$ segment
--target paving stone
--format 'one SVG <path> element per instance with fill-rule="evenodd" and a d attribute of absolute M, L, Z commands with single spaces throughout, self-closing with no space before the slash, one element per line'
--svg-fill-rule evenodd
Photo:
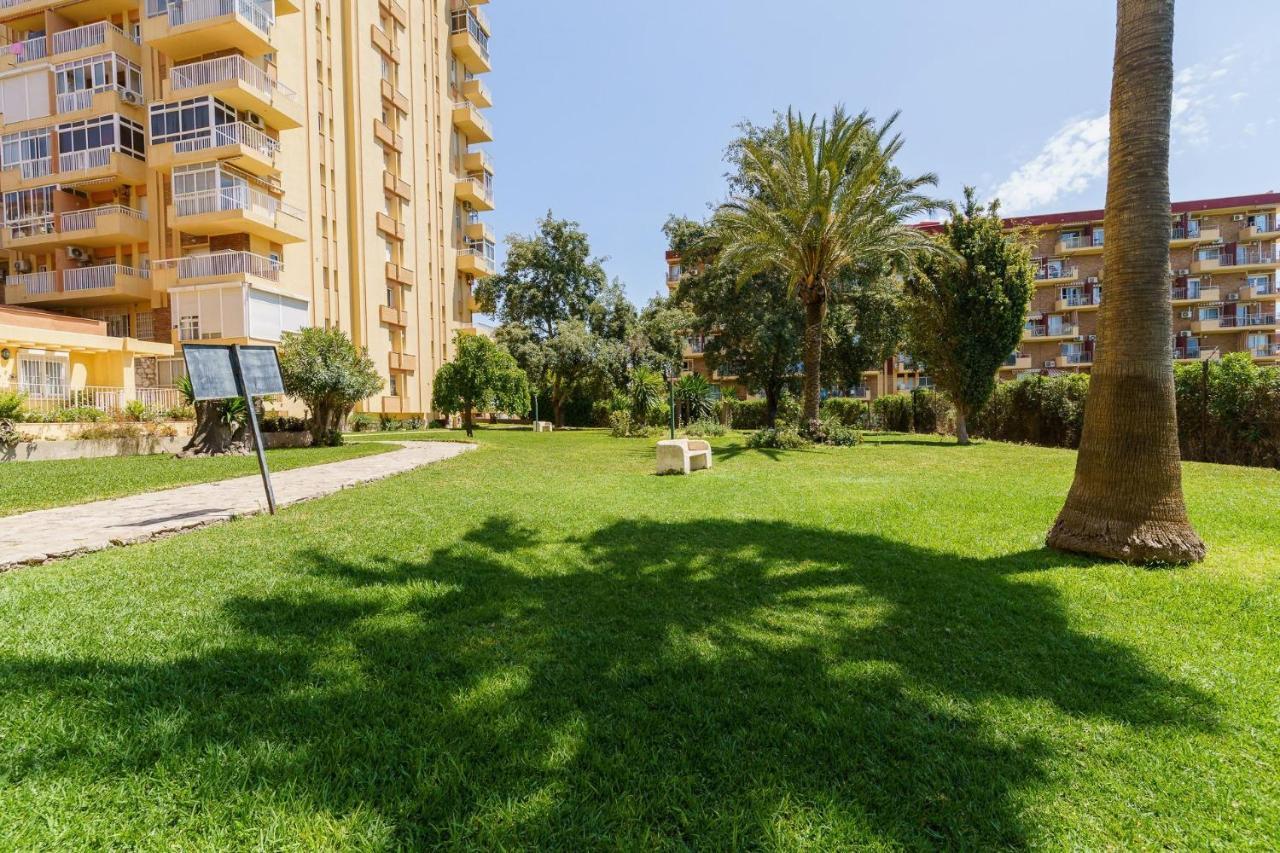
<path fill-rule="evenodd" d="M 175 532 L 189 530 L 267 511 L 260 475 L 254 475 L 0 518 L 0 571 L 123 544 L 132 544 Z M 272 473 L 277 505 L 281 507 L 402 473 L 473 450 L 476 445 L 447 442 L 401 442 L 402 449 L 366 457 Z"/>

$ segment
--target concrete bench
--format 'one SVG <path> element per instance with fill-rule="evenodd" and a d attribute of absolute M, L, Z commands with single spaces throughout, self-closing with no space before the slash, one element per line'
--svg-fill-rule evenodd
<path fill-rule="evenodd" d="M 692 470 L 712 469 L 712 452 L 709 443 L 705 441 L 688 439 L 660 440 L 657 445 L 657 474 L 675 473 L 690 474 Z"/>
<path fill-rule="evenodd" d="M 554 428 L 552 422 L 542 421 L 533 421 L 533 430 L 535 433 L 552 432 Z"/>

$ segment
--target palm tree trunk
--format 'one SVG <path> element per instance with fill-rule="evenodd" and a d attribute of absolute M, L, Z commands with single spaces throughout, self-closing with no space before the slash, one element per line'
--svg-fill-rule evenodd
<path fill-rule="evenodd" d="M 1052 547 L 1130 562 L 1186 563 L 1204 559 L 1205 546 L 1190 525 L 1183 500 L 1172 365 L 1172 327 L 1169 258 L 1169 136 L 1173 71 L 1174 0 L 1118 0 L 1116 47 L 1111 100 L 1111 132 L 1105 222 L 1106 297 L 1099 310 L 1099 340 L 1073 485 L 1046 543 Z"/>
<path fill-rule="evenodd" d="M 827 306 L 824 288 L 815 288 L 813 293 L 805 293 L 805 324 L 803 342 L 804 376 L 803 393 L 802 431 L 809 431 L 812 423 L 818 421 L 821 383 L 821 360 L 823 341 L 823 329 Z"/>

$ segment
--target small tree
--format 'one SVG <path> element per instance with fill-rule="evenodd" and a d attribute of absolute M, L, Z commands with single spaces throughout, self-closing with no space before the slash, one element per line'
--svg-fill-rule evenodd
<path fill-rule="evenodd" d="M 315 445 L 331 445 L 341 442 L 340 425 L 357 403 L 381 390 L 384 384 L 367 352 L 355 346 L 343 331 L 336 328 L 309 327 L 297 333 L 286 333 L 279 350 L 280 360 L 286 393 L 303 401 L 308 408 L 308 427 Z"/>
<path fill-rule="evenodd" d="M 644 367 L 637 367 L 630 374 L 627 393 L 632 417 L 639 422 L 646 422 L 650 415 L 662 407 L 666 392 L 664 377 L 654 370 Z"/>
<path fill-rule="evenodd" d="M 934 253 L 924 258 L 919 275 L 908 280 L 908 323 L 911 354 L 928 369 L 939 388 L 947 394 L 955 408 L 958 443 L 968 445 L 967 419 L 981 410 L 994 389 L 998 368 L 1019 343 L 1033 287 L 1033 273 L 1029 248 L 1017 238 L 1005 233 L 996 202 L 985 208 L 977 203 L 973 188 L 965 188 L 965 209 L 953 213 L 940 238 L 955 254 Z"/>
<path fill-rule="evenodd" d="M 469 437 L 474 434 L 473 413 L 477 409 L 523 416 L 531 403 L 528 378 L 512 355 L 485 336 L 458 334 L 455 360 L 442 366 L 434 379 L 433 408 L 444 413 L 461 412 L 466 431 Z"/>
<path fill-rule="evenodd" d="M 686 374 L 678 379 L 675 384 L 675 396 L 686 423 L 708 417 L 713 413 L 715 406 L 715 390 L 705 377 L 699 374 Z"/>
<path fill-rule="evenodd" d="M 248 453 L 247 418 L 247 411 L 243 398 L 236 397 L 223 400 L 196 400 L 194 390 L 189 378 L 184 376 L 177 379 L 176 386 L 185 403 L 193 407 L 196 417 L 193 433 L 181 452 L 182 456 L 194 456 L 239 454 Z"/>

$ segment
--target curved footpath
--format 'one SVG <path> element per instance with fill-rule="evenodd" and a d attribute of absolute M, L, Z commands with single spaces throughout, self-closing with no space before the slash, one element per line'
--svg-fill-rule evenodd
<path fill-rule="evenodd" d="M 0 571 L 120 545 L 126 545 L 266 511 L 266 502 L 260 475 L 255 475 L 4 517 L 0 517 Z M 402 449 L 365 457 L 272 473 L 272 480 L 278 507 L 327 495 L 348 487 L 379 480 L 475 450 L 474 443 L 400 441 Z"/>

